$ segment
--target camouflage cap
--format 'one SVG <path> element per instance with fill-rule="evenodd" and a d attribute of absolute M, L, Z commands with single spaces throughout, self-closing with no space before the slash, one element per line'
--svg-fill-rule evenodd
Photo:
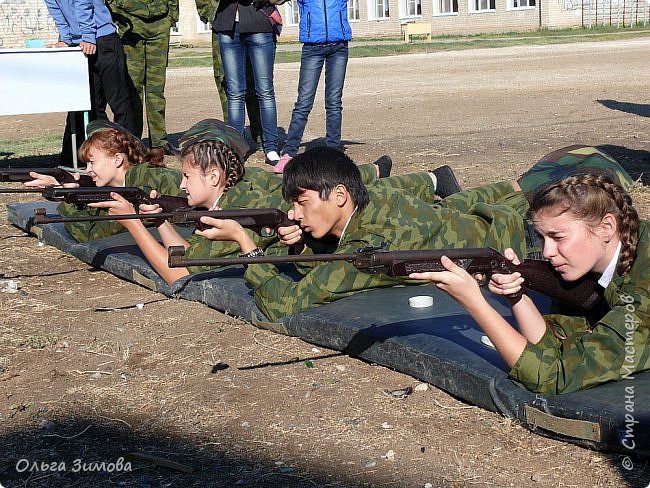
<path fill-rule="evenodd" d="M 625 191 L 629 191 L 633 183 L 632 178 L 614 158 L 594 147 L 582 145 L 572 145 L 553 152 L 545 156 L 517 180 L 524 193 L 528 196 L 545 187 L 570 176 L 588 174 L 603 175 L 608 177 L 614 182 L 620 185 Z"/>
<path fill-rule="evenodd" d="M 206 141 L 215 141 L 220 142 L 230 147 L 236 154 L 243 161 L 250 147 L 244 136 L 240 134 L 232 127 L 217 119 L 204 119 L 194 125 L 183 134 L 179 140 L 179 146 L 181 151 L 194 144 Z"/>
<path fill-rule="evenodd" d="M 86 127 L 87 136 L 91 135 L 95 132 L 101 129 L 110 128 L 125 132 L 134 137 L 132 133 L 118 123 L 107 120 L 94 120 L 90 121 Z"/>

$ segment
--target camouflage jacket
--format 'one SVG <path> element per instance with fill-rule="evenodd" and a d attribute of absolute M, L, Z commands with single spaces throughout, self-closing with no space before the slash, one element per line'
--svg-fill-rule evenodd
<path fill-rule="evenodd" d="M 126 172 L 125 186 L 138 187 L 148 193 L 153 189 L 157 190 L 159 194 L 175 196 L 185 196 L 185 192 L 179 189 L 181 175 L 179 171 L 169 168 L 154 167 L 147 164 L 132 165 Z M 114 235 L 125 231 L 124 227 L 116 221 L 100 221 L 98 222 L 72 222 L 64 224 L 66 229 L 74 239 L 80 242 L 86 242 Z M 107 211 L 100 209 L 95 209 L 88 207 L 79 207 L 74 204 L 61 203 L 58 207 L 59 214 L 63 216 L 98 215 L 106 215 Z"/>
<path fill-rule="evenodd" d="M 141 31 L 144 25 L 165 19 L 169 19 L 171 25 L 177 24 L 179 17 L 179 0 L 152 0 L 148 1 L 140 0 L 107 0 L 106 2 L 112 14 L 114 21 L 118 27 L 119 32 L 121 37 L 129 31 L 137 32 Z"/>
<path fill-rule="evenodd" d="M 537 344 L 528 344 L 517 362 L 510 372 L 510 378 L 523 387 L 532 391 L 547 394 L 566 393 L 589 388 L 605 382 L 634 377 L 633 373 L 650 369 L 650 241 L 649 222 L 642 221 L 639 230 L 639 242 L 635 261 L 630 271 L 624 276 L 616 275 L 604 292 L 605 309 L 601 316 L 590 324 L 587 318 L 576 314 L 572 315 L 553 314 L 545 316 L 547 331 Z"/>
<path fill-rule="evenodd" d="M 388 188 L 370 189 L 370 202 L 366 208 L 353 215 L 337 248 L 336 253 L 353 252 L 361 246 L 387 244 L 387 250 L 456 248 L 492 246 L 498 249 L 511 246 L 521 255 L 526 254 L 523 222 L 528 206 L 522 192 L 514 193 L 509 182 L 504 182 L 467 191 L 456 199 L 455 208 L 425 203 L 407 192 Z M 244 277 L 255 290 L 255 299 L 259 308 L 272 321 L 370 289 L 405 284 L 423 284 L 404 278 L 365 274 L 346 261 L 319 263 L 298 282 L 280 274 L 274 266 L 267 264 L 249 265 Z"/>
<path fill-rule="evenodd" d="M 214 21 L 219 4 L 219 0 L 195 0 L 196 7 L 200 18 L 202 22 L 212 25 L 213 21 Z"/>

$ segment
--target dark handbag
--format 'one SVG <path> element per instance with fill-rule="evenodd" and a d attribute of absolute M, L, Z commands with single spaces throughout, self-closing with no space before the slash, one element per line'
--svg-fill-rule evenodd
<path fill-rule="evenodd" d="M 273 29 L 273 31 L 276 37 L 280 37 L 283 25 L 283 20 L 281 15 L 279 11 L 276 6 L 266 6 L 259 10 L 267 17 L 267 18 Z"/>

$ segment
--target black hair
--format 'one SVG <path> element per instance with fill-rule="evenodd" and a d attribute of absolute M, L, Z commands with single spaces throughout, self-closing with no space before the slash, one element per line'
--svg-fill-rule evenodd
<path fill-rule="evenodd" d="M 326 200 L 334 188 L 340 184 L 344 185 L 348 191 L 353 201 L 360 211 L 370 202 L 368 192 L 362 181 L 360 172 L 356 164 L 344 153 L 336 149 L 328 147 L 316 147 L 296 156 L 288 163 L 284 170 L 282 190 L 283 196 L 287 202 L 295 201 L 306 190 L 318 191 L 321 200 Z"/>

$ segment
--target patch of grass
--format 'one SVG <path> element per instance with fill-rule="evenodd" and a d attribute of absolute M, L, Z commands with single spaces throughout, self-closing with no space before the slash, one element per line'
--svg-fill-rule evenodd
<path fill-rule="evenodd" d="M 611 26 L 589 28 L 570 28 L 557 30 L 543 29 L 526 32 L 513 32 L 493 34 L 458 35 L 445 35 L 435 36 L 429 41 L 423 41 L 404 43 L 401 37 L 359 38 L 350 42 L 349 58 L 378 57 L 405 54 L 485 48 L 504 47 L 519 45 L 540 45 L 592 41 L 602 41 L 618 39 L 622 36 L 629 37 L 645 37 L 650 35 L 650 30 L 636 29 L 617 29 Z M 206 48 L 195 50 L 177 48 L 170 54 L 169 67 L 212 67 L 211 53 Z M 296 42 L 285 42 L 280 44 L 276 56 L 276 63 L 299 62 L 301 54 L 299 50 L 290 50 L 282 49 L 283 46 L 300 45 Z"/>
<path fill-rule="evenodd" d="M 43 349 L 49 346 L 56 344 L 58 341 L 58 337 L 53 334 L 48 334 L 44 335 L 36 335 L 28 337 L 24 344 L 28 347 L 32 349 Z"/>
<path fill-rule="evenodd" d="M 23 139 L 0 139 L 0 161 L 21 157 L 30 156 L 58 154 L 60 151 L 62 135 L 45 135 L 47 136 L 34 137 Z"/>
<path fill-rule="evenodd" d="M 20 412 L 24 412 L 33 405 L 31 404 L 33 403 L 24 402 L 19 403 L 21 404 L 12 404 L 10 407 L 11 413 L 8 418 L 13 418 L 14 416 Z"/>

